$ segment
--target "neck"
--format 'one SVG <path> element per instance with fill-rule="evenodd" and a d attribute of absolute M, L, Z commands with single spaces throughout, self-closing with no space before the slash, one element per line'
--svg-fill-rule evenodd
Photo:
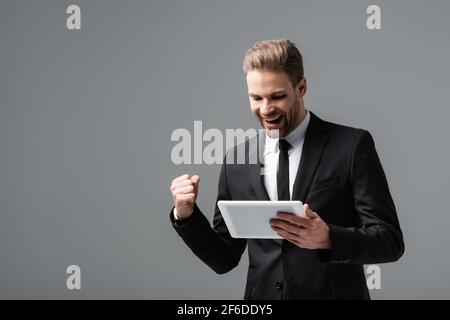
<path fill-rule="evenodd" d="M 299 120 L 297 125 L 300 125 L 306 117 L 306 110 L 304 106 L 302 105 L 300 109 L 301 109 L 299 115 Z"/>
<path fill-rule="evenodd" d="M 297 119 L 293 125 L 290 131 L 290 132 L 292 131 L 300 125 L 306 117 L 306 110 L 303 105 L 302 103 L 299 108 L 300 108 L 299 115 L 298 113 Z M 286 136 L 288 134 L 287 132 Z"/>

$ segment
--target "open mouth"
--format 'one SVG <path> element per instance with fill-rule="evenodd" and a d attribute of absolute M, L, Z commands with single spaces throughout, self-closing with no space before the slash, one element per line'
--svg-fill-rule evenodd
<path fill-rule="evenodd" d="M 282 113 L 280 113 L 274 116 L 269 118 L 265 118 L 265 121 L 267 125 L 273 126 L 279 124 L 282 120 Z"/>

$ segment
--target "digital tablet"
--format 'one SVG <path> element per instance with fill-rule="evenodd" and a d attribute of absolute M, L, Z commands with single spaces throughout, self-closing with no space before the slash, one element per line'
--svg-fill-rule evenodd
<path fill-rule="evenodd" d="M 218 201 L 218 206 L 230 233 L 233 238 L 248 238 L 271 239 L 282 239 L 270 226 L 270 219 L 276 217 L 277 212 L 281 211 L 294 214 L 301 216 L 306 217 L 303 209 L 303 205 L 301 201 Z"/>

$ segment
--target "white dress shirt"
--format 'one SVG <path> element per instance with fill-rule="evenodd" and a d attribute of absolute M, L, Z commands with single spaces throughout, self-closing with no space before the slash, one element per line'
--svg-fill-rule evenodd
<path fill-rule="evenodd" d="M 290 197 L 292 200 L 293 187 L 300 162 L 305 135 L 310 121 L 310 114 L 306 109 L 306 117 L 295 129 L 284 138 L 291 144 L 292 148 L 288 151 L 289 161 L 289 183 Z M 277 185 L 277 172 L 279 153 L 278 142 L 279 138 L 272 138 L 266 135 L 264 150 L 264 183 L 270 200 L 274 201 L 278 200 Z"/>

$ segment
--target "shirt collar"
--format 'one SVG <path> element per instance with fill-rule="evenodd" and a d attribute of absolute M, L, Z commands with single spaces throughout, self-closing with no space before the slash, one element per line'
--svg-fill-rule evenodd
<path fill-rule="evenodd" d="M 285 138 L 292 146 L 294 149 L 300 146 L 304 139 L 310 120 L 310 113 L 306 109 L 306 115 L 304 119 L 293 131 L 288 134 Z M 264 156 L 268 153 L 275 152 L 278 150 L 278 138 L 271 138 L 266 133 L 265 141 Z"/>

